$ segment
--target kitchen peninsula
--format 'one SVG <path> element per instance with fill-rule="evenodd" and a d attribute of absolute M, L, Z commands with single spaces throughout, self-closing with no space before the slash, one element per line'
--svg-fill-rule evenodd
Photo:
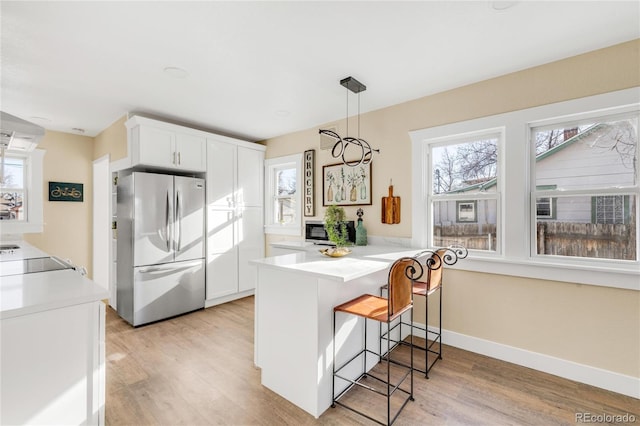
<path fill-rule="evenodd" d="M 0 382 L 0 424 L 104 424 L 105 363 L 105 304 L 101 301 L 109 296 L 107 291 L 75 270 L 68 264 L 21 241 L 9 244 L 2 240 L 2 245 L 13 246 L 0 253 L 0 333 L 2 340 L 0 350 L 1 369 Z"/>
<path fill-rule="evenodd" d="M 332 404 L 333 331 L 332 327 L 333 307 L 364 293 L 379 294 L 380 286 L 386 283 L 389 268 L 394 261 L 404 256 L 412 256 L 421 250 L 396 247 L 366 246 L 352 248 L 353 252 L 347 256 L 339 258 L 330 258 L 323 255 L 317 250 L 309 250 L 251 261 L 258 268 L 255 310 L 255 364 L 262 369 L 261 383 L 317 418 Z M 362 344 L 362 326 L 352 319 L 346 321 L 336 318 L 336 357 L 341 361 L 353 355 Z M 371 323 L 369 329 L 374 336 L 379 332 L 377 324 Z M 368 347 L 377 349 L 377 339 L 369 339 Z M 368 361 L 368 368 L 372 367 L 377 361 L 371 357 Z"/>

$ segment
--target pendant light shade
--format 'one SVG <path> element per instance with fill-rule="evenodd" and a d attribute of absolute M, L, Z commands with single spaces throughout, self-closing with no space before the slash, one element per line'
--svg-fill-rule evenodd
<path fill-rule="evenodd" d="M 343 138 L 335 132 L 336 131 L 320 129 L 319 133 L 330 137 L 336 140 L 333 146 L 331 153 L 334 158 L 340 158 L 343 163 L 350 167 L 369 164 L 372 160 L 373 152 L 380 153 L 379 149 L 373 149 L 369 143 L 359 137 L 360 119 L 359 93 L 366 90 L 366 86 L 351 76 L 341 80 L 340 84 L 350 91 L 354 93 L 358 94 L 358 137 L 353 137 L 347 136 Z M 346 118 L 347 124 L 347 135 L 348 133 L 348 91 L 347 94 L 347 114 Z"/>

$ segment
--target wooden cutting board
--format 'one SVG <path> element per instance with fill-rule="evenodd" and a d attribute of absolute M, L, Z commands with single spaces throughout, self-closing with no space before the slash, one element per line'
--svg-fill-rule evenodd
<path fill-rule="evenodd" d="M 401 213 L 401 200 L 399 196 L 393 196 L 393 185 L 389 185 L 389 193 L 388 197 L 382 197 L 382 212 L 381 216 L 382 220 L 382 223 L 391 224 L 395 224 L 400 223 Z"/>

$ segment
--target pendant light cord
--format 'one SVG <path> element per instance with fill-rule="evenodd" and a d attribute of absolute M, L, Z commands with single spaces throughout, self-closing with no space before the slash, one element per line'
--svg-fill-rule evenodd
<path fill-rule="evenodd" d="M 345 90 L 346 96 L 346 134 L 348 137 L 349 133 L 349 117 L 348 119 L 349 111 L 349 90 L 347 89 Z"/>

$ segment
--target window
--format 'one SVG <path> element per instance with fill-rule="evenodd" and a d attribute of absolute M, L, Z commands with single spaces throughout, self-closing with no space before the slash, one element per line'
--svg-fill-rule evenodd
<path fill-rule="evenodd" d="M 593 223 L 600 224 L 622 224 L 629 223 L 630 219 L 629 204 L 629 197 L 627 196 L 613 195 L 615 196 L 601 196 L 593 197 L 592 216 L 593 214 Z"/>
<path fill-rule="evenodd" d="M 267 203 L 265 215 L 266 232 L 274 234 L 301 235 L 301 218 L 302 214 L 301 207 L 302 161 L 302 155 L 294 155 L 270 159 L 265 161 L 265 191 Z"/>
<path fill-rule="evenodd" d="M 42 169 L 45 150 L 35 149 L 27 153 L 20 151 L 6 151 L 1 174 L 3 178 L 0 184 L 0 230 L 2 235 L 17 235 L 25 233 L 43 232 L 43 192 Z"/>
<path fill-rule="evenodd" d="M 548 219 L 553 217 L 552 213 L 553 211 L 553 199 L 550 197 L 541 197 L 536 199 L 536 215 L 538 219 Z"/>
<path fill-rule="evenodd" d="M 536 217 L 539 219 L 553 219 L 556 217 L 555 202 L 554 198 L 548 197 L 541 197 L 536 199 Z M 547 190 L 556 189 L 557 185 L 540 185 L 535 188 L 538 190 Z"/>
<path fill-rule="evenodd" d="M 444 141 L 434 141 L 430 148 L 430 170 L 432 170 L 432 190 L 429 195 L 433 219 L 430 238 L 433 246 L 460 244 L 472 250 L 496 251 L 497 247 L 499 223 L 498 158 L 499 147 L 502 137 L 500 132 L 493 130 L 478 132 L 472 135 L 454 136 Z"/>
<path fill-rule="evenodd" d="M 2 167 L 2 172 L 0 178 L 0 220 L 22 221 L 26 220 L 26 213 L 27 209 L 26 200 L 26 194 L 27 170 L 25 157 L 13 156 L 9 154 L 4 156 Z"/>
<path fill-rule="evenodd" d="M 457 201 L 457 222 L 477 222 L 476 210 L 476 206 L 477 202 L 475 201 Z"/>
<path fill-rule="evenodd" d="M 622 260 L 637 260 L 636 241 L 636 216 L 629 206 L 635 204 L 635 194 L 637 189 L 638 127 L 638 114 L 634 113 L 625 115 L 603 116 L 533 127 L 531 140 L 535 152 L 533 168 L 536 189 L 532 194 L 536 201 L 535 240 L 535 254 L 541 256 L 560 256 Z M 552 208 L 555 200 L 555 216 Z"/>
<path fill-rule="evenodd" d="M 274 204 L 275 209 L 274 216 L 277 222 L 281 224 L 289 224 L 294 223 L 296 218 L 297 180 L 297 171 L 295 167 L 283 166 L 279 168 L 274 168 L 276 185 L 276 193 L 275 197 L 276 201 Z"/>
<path fill-rule="evenodd" d="M 411 131 L 412 147 L 412 246 L 429 247 L 461 243 L 470 247 L 468 258 L 452 268 L 496 274 L 640 290 L 640 222 L 638 215 L 640 204 L 638 131 L 640 111 L 640 87 L 423 129 Z M 492 160 L 483 163 L 470 161 L 480 157 Z M 495 158 L 488 154 L 495 145 Z M 478 222 L 471 222 L 474 213 Z"/>

